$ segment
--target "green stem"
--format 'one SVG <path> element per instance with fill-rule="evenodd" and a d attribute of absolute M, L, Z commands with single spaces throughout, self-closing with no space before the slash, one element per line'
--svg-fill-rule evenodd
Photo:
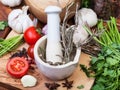
<path fill-rule="evenodd" d="M 94 35 L 92 33 L 86 26 L 84 26 L 85 30 L 92 36 L 93 36 L 94 39 L 99 43 L 104 46 L 107 46 L 103 43 Z"/>
<path fill-rule="evenodd" d="M 24 35 L 19 35 L 21 36 L 16 36 L 14 37 L 3 41 L 2 44 L 5 45 L 0 51 L 0 56 L 1 56 L 7 52 L 11 50 L 9 49 L 11 49 L 18 43 L 22 40 L 23 36 Z"/>

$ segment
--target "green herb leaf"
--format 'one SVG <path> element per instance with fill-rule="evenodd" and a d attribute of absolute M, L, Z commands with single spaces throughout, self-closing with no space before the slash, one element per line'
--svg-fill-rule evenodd
<path fill-rule="evenodd" d="M 119 61 L 110 57 L 108 57 L 107 56 L 106 61 L 110 66 L 114 65 L 119 64 Z"/>
<path fill-rule="evenodd" d="M 90 76 L 90 73 L 85 65 L 80 64 L 81 69 L 85 72 L 88 77 Z"/>
<path fill-rule="evenodd" d="M 91 59 L 90 66 L 92 66 L 88 69 L 83 65 L 82 64 L 82 69 L 84 70 L 87 75 L 90 70 L 96 73 L 94 74 L 96 75 L 92 75 L 95 77 L 95 81 L 93 87 L 92 86 L 91 90 L 120 90 L 120 34 L 117 27 L 116 23 L 116 19 L 113 17 L 110 18 L 112 19 L 107 22 L 105 23 L 107 23 L 107 27 L 102 24 L 104 23 L 98 23 L 100 24 L 98 28 L 98 29 L 103 31 L 104 28 L 104 32 L 99 36 L 99 38 L 95 36 L 93 37 L 95 41 L 96 40 L 101 46 L 101 51 L 98 55 L 97 57 L 92 57 Z M 93 35 L 91 31 L 89 30 L 87 28 L 87 31 L 89 31 L 89 34 L 92 35 Z M 91 76 L 90 74 L 89 76 Z"/>
<path fill-rule="evenodd" d="M 76 87 L 79 89 L 83 89 L 85 87 L 82 85 Z"/>
<path fill-rule="evenodd" d="M 93 90 L 105 90 L 103 85 L 99 84 L 95 85 L 92 89 Z"/>
<path fill-rule="evenodd" d="M 0 30 L 4 30 L 5 27 L 8 26 L 8 22 L 6 21 L 0 21 Z"/>
<path fill-rule="evenodd" d="M 90 0 L 82 0 L 82 7 L 86 7 L 86 8 L 90 7 L 92 1 Z"/>

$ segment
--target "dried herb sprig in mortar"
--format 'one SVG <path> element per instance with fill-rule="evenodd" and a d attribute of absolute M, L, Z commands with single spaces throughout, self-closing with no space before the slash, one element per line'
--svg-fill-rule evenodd
<path fill-rule="evenodd" d="M 39 52 L 40 59 L 41 57 L 44 61 L 45 62 L 50 64 L 51 65 L 56 65 L 54 66 L 65 64 L 73 60 L 74 60 L 75 52 L 76 54 L 76 49 L 86 44 L 87 43 L 91 40 L 91 38 L 90 36 L 87 40 L 86 39 L 84 43 L 79 43 L 79 45 L 77 45 L 77 48 L 73 42 L 73 35 L 75 30 L 77 29 L 78 25 L 78 13 L 77 15 L 78 11 L 77 13 L 78 9 L 78 5 L 76 3 L 76 11 L 71 11 L 69 10 L 72 5 L 75 4 L 74 2 L 70 4 L 66 9 L 66 13 L 60 29 L 61 31 L 61 40 L 63 55 L 63 57 L 61 57 L 63 61 L 61 62 L 63 63 L 54 63 L 54 64 L 51 62 L 46 62 L 45 56 L 44 52 L 45 54 L 45 50 L 40 49 L 43 47 L 40 47 Z M 73 25 L 69 25 L 68 22 L 68 18 L 71 14 L 75 14 L 75 24 Z"/>
<path fill-rule="evenodd" d="M 63 61 L 66 63 L 71 62 L 69 61 L 74 60 L 70 58 L 72 57 L 70 57 L 74 47 L 73 40 L 73 34 L 77 26 L 78 25 L 73 25 L 69 26 L 67 23 L 67 22 L 69 15 L 74 14 L 72 13 L 76 13 L 75 11 L 71 12 L 70 10 L 69 12 L 69 8 L 74 4 L 74 2 L 70 4 L 66 9 L 66 13 L 61 27 L 61 34 L 62 42 L 61 40 L 63 47 L 63 53 L 64 57 L 63 55 Z M 76 11 L 77 11 L 78 7 L 77 5 L 76 7 Z"/>

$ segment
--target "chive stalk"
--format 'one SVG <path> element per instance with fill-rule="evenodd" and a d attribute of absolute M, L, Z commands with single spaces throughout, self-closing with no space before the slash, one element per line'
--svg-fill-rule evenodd
<path fill-rule="evenodd" d="M 2 40 L 0 43 L 0 57 L 6 53 L 10 51 L 17 45 L 18 45 L 19 42 L 19 44 L 22 43 L 23 35 L 21 34 L 22 35 L 15 36 L 8 39 Z"/>

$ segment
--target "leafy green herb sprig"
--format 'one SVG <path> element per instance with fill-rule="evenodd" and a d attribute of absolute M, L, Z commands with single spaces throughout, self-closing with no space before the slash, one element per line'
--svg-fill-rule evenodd
<path fill-rule="evenodd" d="M 84 7 L 89 8 L 91 5 L 92 0 L 81 0 L 81 7 Z"/>
<path fill-rule="evenodd" d="M 4 30 L 5 27 L 8 26 L 8 22 L 6 21 L 0 21 L 0 30 Z"/>
<path fill-rule="evenodd" d="M 90 61 L 91 66 L 90 68 L 83 69 L 86 71 L 86 69 L 87 69 L 87 73 L 86 74 L 88 74 L 88 72 L 94 71 L 95 73 L 96 74 L 92 74 L 87 76 L 91 76 L 95 77 L 95 81 L 93 86 L 91 90 L 120 90 L 120 34 L 117 27 L 116 23 L 116 19 L 113 17 L 111 17 L 111 20 L 107 22 L 107 26 L 103 25 L 103 21 L 100 21 L 99 25 L 98 23 L 98 29 L 102 31 L 100 32 L 104 31 L 103 32 L 99 37 L 93 36 L 94 39 L 100 44 L 102 48 L 101 47 L 101 52 L 99 53 L 97 57 L 91 57 L 91 63 Z M 93 34 L 87 29 L 87 30 L 90 34 L 91 35 Z M 81 66 L 83 67 L 85 68 L 85 66 Z"/>

